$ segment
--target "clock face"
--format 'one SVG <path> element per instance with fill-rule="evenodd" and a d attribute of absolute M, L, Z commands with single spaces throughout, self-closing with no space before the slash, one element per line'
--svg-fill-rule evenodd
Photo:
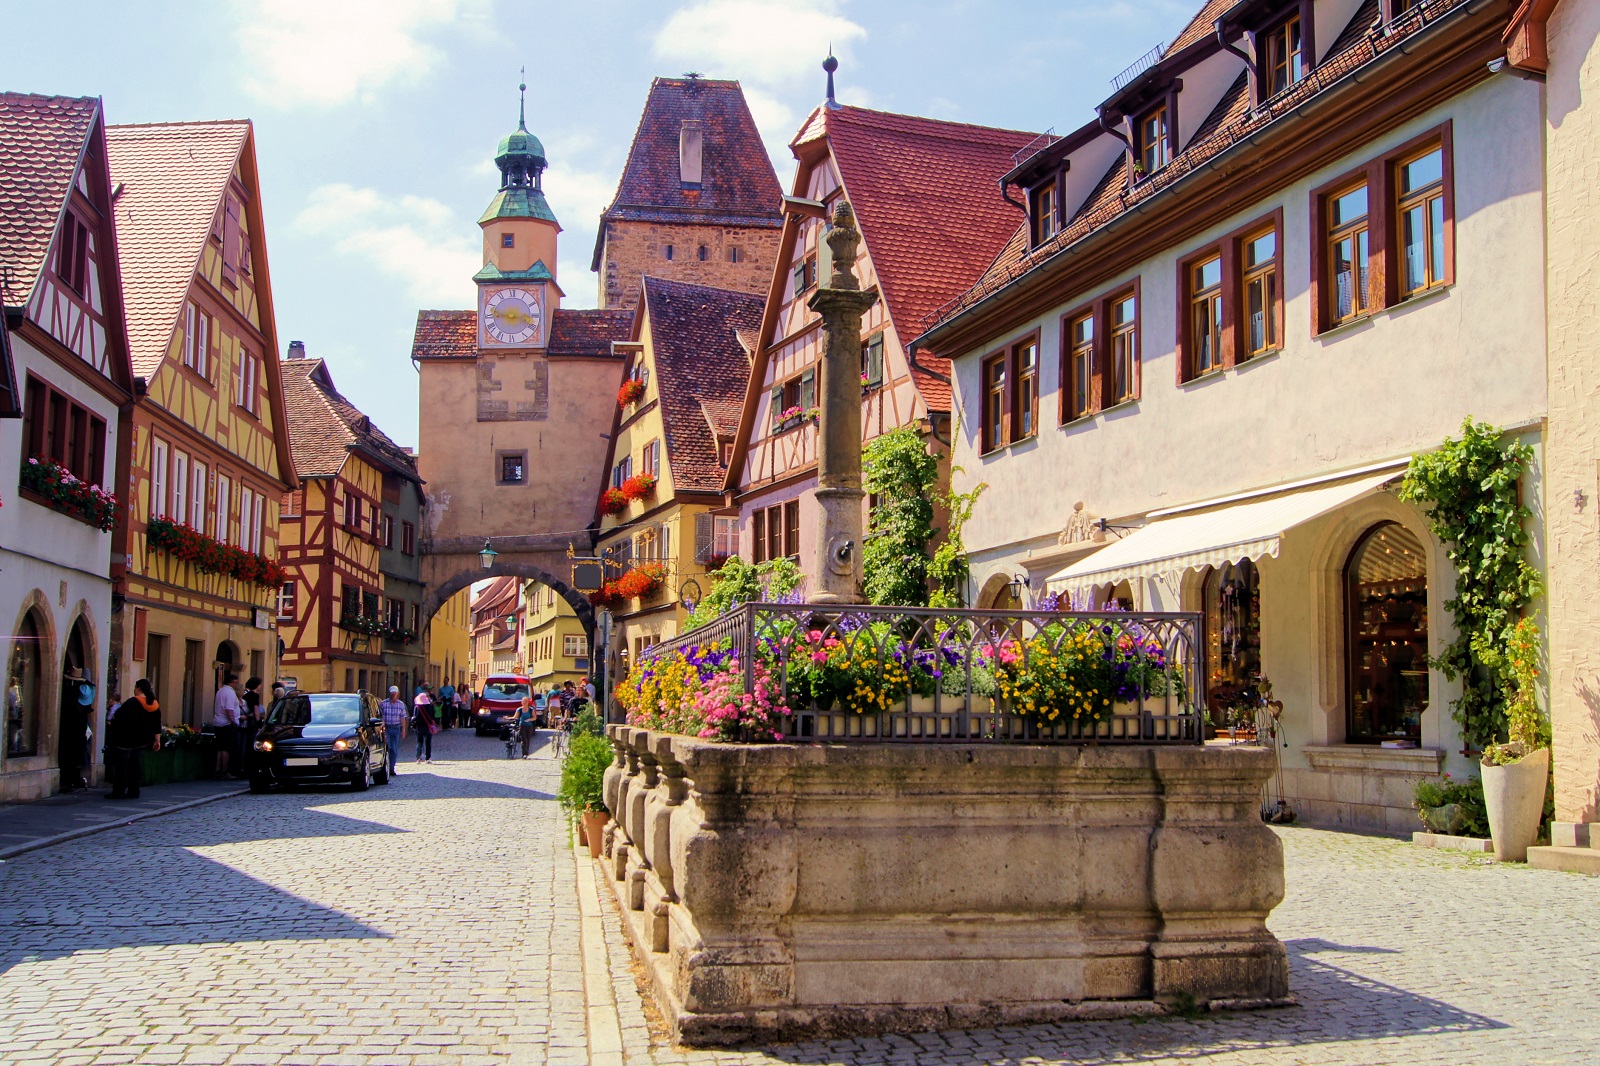
<path fill-rule="evenodd" d="M 485 337 L 497 343 L 509 345 L 530 343 L 539 336 L 542 325 L 542 293 L 538 290 L 507 288 L 493 291 L 486 298 L 482 314 L 482 323 Z"/>

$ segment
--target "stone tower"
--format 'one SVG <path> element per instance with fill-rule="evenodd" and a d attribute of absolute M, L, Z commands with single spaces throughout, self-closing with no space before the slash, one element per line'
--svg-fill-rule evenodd
<path fill-rule="evenodd" d="M 738 82 L 687 77 L 654 79 L 614 201 L 602 215 L 591 266 L 599 275 L 599 307 L 628 308 L 636 302 L 643 275 L 765 295 L 771 281 L 782 223 L 781 189 Z"/>

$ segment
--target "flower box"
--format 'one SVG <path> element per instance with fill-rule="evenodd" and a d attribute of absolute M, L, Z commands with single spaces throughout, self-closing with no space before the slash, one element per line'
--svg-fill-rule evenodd
<path fill-rule="evenodd" d="M 264 588 L 277 589 L 287 578 L 286 570 L 276 561 L 221 542 L 184 523 L 164 517 L 150 519 L 146 527 L 147 546 L 153 550 L 161 550 L 178 560 L 194 564 L 199 571 L 237 579 Z"/>
<path fill-rule="evenodd" d="M 22 467 L 19 480 L 21 489 L 41 504 L 102 531 L 109 532 L 114 528 L 118 504 L 116 497 L 104 487 L 93 485 L 77 477 L 58 463 L 49 459 L 30 458 Z"/>
<path fill-rule="evenodd" d="M 642 398 L 645 392 L 645 386 L 643 382 L 637 379 L 628 379 L 620 388 L 618 394 L 618 407 L 626 407 Z"/>
<path fill-rule="evenodd" d="M 626 479 L 620 487 L 620 491 L 627 501 L 637 501 L 653 497 L 656 491 L 657 479 L 653 474 L 641 472 Z"/>
<path fill-rule="evenodd" d="M 623 513 L 627 508 L 630 501 L 621 489 L 615 488 L 608 488 L 602 494 L 600 501 L 599 508 L 602 514 L 614 517 Z"/>

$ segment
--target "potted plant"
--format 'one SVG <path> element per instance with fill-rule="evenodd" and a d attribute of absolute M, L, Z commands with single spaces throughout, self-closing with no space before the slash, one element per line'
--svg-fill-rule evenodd
<path fill-rule="evenodd" d="M 1425 828 L 1429 833 L 1483 838 L 1489 835 L 1482 782 L 1474 778 L 1459 780 L 1446 773 L 1439 779 L 1425 778 L 1417 782 L 1414 792 L 1414 805 Z"/>
<path fill-rule="evenodd" d="M 625 407 L 638 401 L 645 393 L 645 384 L 637 378 L 630 378 L 619 388 L 618 399 L 619 407 Z"/>
<path fill-rule="evenodd" d="M 571 739 L 570 749 L 563 766 L 558 795 L 559 802 L 568 813 L 581 819 L 584 835 L 592 858 L 600 858 L 604 827 L 610 816 L 603 800 L 603 776 L 612 759 L 612 745 L 604 737 L 575 733 Z"/>
<path fill-rule="evenodd" d="M 1523 618 L 1511 628 L 1504 651 L 1491 656 L 1512 680 L 1512 689 L 1506 709 L 1508 741 L 1486 745 L 1481 758 L 1482 786 L 1495 857 L 1499 861 L 1526 861 L 1527 851 L 1537 838 L 1547 789 L 1550 755 L 1544 721 L 1537 702 L 1539 632 L 1531 619 Z"/>

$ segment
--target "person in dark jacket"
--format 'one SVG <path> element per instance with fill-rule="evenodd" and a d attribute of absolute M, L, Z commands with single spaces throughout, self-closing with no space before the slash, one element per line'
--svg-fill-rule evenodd
<path fill-rule="evenodd" d="M 108 725 L 108 748 L 113 786 L 110 799 L 139 798 L 142 781 L 143 751 L 160 749 L 160 708 L 147 679 L 140 679 L 135 684 L 135 696 L 119 704 Z"/>

